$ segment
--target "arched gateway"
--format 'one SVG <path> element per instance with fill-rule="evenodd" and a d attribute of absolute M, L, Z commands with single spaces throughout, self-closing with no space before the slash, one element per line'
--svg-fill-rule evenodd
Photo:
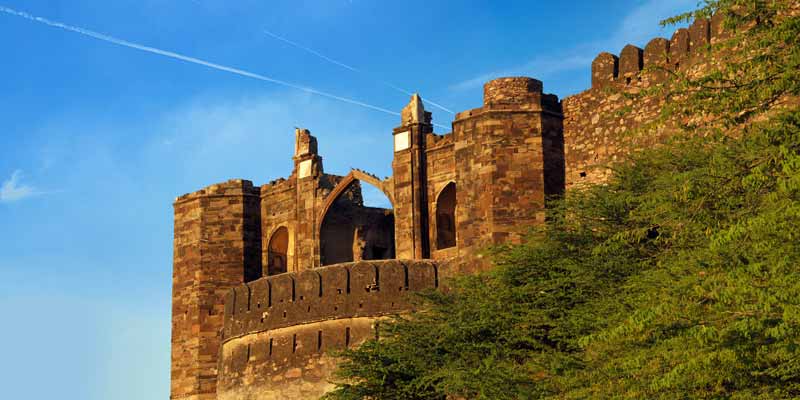
<path fill-rule="evenodd" d="M 395 257 L 394 218 L 393 209 L 370 206 L 365 203 L 361 182 L 365 182 L 373 186 L 386 196 L 391 204 L 391 198 L 385 189 L 384 184 L 374 176 L 358 170 L 353 170 L 338 183 L 328 196 L 323 204 L 318 218 L 319 224 L 318 230 L 319 234 L 320 265 L 328 265 L 354 261 L 390 259 Z"/>

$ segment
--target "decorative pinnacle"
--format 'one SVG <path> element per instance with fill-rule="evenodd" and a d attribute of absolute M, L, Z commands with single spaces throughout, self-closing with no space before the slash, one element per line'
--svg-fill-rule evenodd
<path fill-rule="evenodd" d="M 404 125 L 414 123 L 418 123 L 425 122 L 425 112 L 423 103 L 419 95 L 416 93 L 411 96 L 410 102 L 404 107 L 401 113 L 401 123 Z"/>

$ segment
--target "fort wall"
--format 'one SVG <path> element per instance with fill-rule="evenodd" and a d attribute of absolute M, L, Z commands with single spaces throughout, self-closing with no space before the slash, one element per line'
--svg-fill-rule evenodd
<path fill-rule="evenodd" d="M 288 340 L 275 332 L 292 332 L 293 348 L 309 340 L 304 332 L 313 324 L 326 327 L 317 331 L 317 341 L 342 335 L 334 320 L 353 320 L 344 330 L 357 342 L 376 318 L 409 310 L 404 293 L 438 285 L 438 271 L 430 261 L 356 262 L 323 269 L 319 267 L 336 262 L 392 258 L 447 261 L 501 241 L 521 239 L 521 226 L 542 222 L 544 199 L 563 178 L 563 165 L 552 156 L 560 151 L 561 111 L 556 96 L 543 94 L 541 82 L 530 78 L 501 78 L 485 85 L 484 106 L 458 115 L 452 133 L 438 136 L 432 133 L 431 113 L 424 110 L 421 99 L 416 94 L 402 111 L 401 125 L 393 130 L 394 153 L 393 176 L 383 180 L 357 169 L 342 177 L 324 173 L 315 138 L 307 130 L 297 129 L 292 175 L 256 188 L 248 181 L 234 180 L 180 197 L 175 204 L 175 241 L 172 382 L 172 398 L 212 399 L 215 391 L 227 392 L 253 379 L 236 366 L 236 343 L 246 343 L 252 335 L 269 336 L 273 344 Z M 393 210 L 364 207 L 359 182 L 374 185 L 391 199 Z M 298 366 L 299 360 L 275 358 L 268 367 L 275 371 Z M 224 323 L 220 314 L 223 303 L 227 312 Z M 235 287 L 224 301 L 222 293 Z M 322 355 L 314 353 L 318 362 Z"/>
<path fill-rule="evenodd" d="M 612 175 L 608 165 L 622 160 L 632 152 L 664 141 L 673 131 L 669 122 L 657 126 L 657 133 L 642 137 L 636 130 L 644 124 L 656 121 L 665 105 L 666 97 L 653 95 L 634 99 L 630 95 L 635 95 L 666 81 L 676 71 L 686 72 L 690 74 L 708 69 L 710 63 L 722 62 L 708 58 L 709 44 L 724 37 L 721 18 L 715 16 L 712 20 L 698 19 L 690 27 L 678 29 L 670 39 L 656 38 L 649 41 L 644 49 L 629 44 L 624 47 L 618 56 L 608 53 L 600 53 L 592 63 L 592 87 L 584 92 L 565 98 L 562 103 L 564 112 L 563 133 L 566 181 L 566 189 L 578 185 L 603 183 Z"/>
<path fill-rule="evenodd" d="M 225 318 L 219 364 L 219 398 L 280 399 L 301 399 L 316 398 L 331 388 L 328 379 L 334 363 L 327 354 L 332 350 L 355 346 L 380 334 L 378 321 L 381 317 L 406 311 L 412 308 L 410 293 L 436 288 L 438 284 L 438 268 L 435 262 L 424 260 L 383 260 L 348 263 L 263 278 L 234 288 L 228 292 L 225 301 Z"/>
<path fill-rule="evenodd" d="M 488 245 L 521 241 L 525 227 L 543 222 L 546 200 L 572 187 L 605 182 L 612 171 L 607 167 L 640 149 L 663 142 L 673 131 L 674 121 L 657 122 L 655 133 L 643 137 L 636 128 L 655 121 L 668 101 L 664 95 L 633 96 L 667 81 L 676 72 L 696 73 L 724 60 L 709 59 L 707 45 L 726 36 L 717 17 L 677 30 L 670 39 L 654 38 L 643 49 L 627 44 L 618 54 L 600 53 L 592 63 L 592 88 L 561 101 L 543 91 L 542 81 L 524 77 L 500 78 L 485 84 L 483 106 L 456 114 L 451 134 L 436 135 L 420 97 L 415 95 L 402 111 L 400 125 L 386 138 L 394 143 L 393 175 L 384 180 L 356 169 L 343 176 L 325 174 L 315 138 L 306 130 L 297 129 L 292 174 L 259 187 L 240 179 L 211 186 L 176 199 L 173 286 L 172 399 L 314 399 L 333 387 L 328 381 L 336 365 L 329 351 L 354 346 L 380 335 L 380 319 L 412 309 L 409 293 L 439 286 L 442 277 L 475 272 L 488 265 L 476 254 Z M 393 210 L 363 207 L 360 182 L 374 185 L 389 197 Z M 346 258 L 355 261 L 322 267 Z M 362 261 L 374 257 L 392 260 Z"/>

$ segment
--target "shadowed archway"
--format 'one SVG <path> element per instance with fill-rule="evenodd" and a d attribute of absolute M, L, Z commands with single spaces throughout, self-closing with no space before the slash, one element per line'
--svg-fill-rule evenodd
<path fill-rule="evenodd" d="M 456 187 L 454 182 L 450 182 L 440 192 L 436 200 L 436 249 L 443 249 L 456 246 L 456 230 L 455 221 L 456 199 Z"/>
<path fill-rule="evenodd" d="M 365 200 L 361 182 L 365 182 L 373 186 L 388 199 L 388 203 L 392 205 L 392 200 L 387 194 L 385 184 L 372 175 L 360 171 L 354 170 L 340 181 L 331 192 L 325 202 L 320 215 L 319 235 L 320 265 L 327 265 L 355 261 L 395 258 L 394 231 L 394 214 L 392 208 L 369 206 L 370 198 Z"/>
<path fill-rule="evenodd" d="M 288 251 L 289 237 L 288 228 L 281 226 L 272 235 L 269 242 L 268 251 L 268 260 L 267 273 L 269 276 L 287 272 L 288 260 Z"/>

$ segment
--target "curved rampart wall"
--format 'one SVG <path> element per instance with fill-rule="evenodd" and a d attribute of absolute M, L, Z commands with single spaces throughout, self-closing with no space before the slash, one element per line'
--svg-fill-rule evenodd
<path fill-rule="evenodd" d="M 435 262 L 424 260 L 382 260 L 348 263 L 263 278 L 235 288 L 229 292 L 226 298 L 222 348 L 220 354 L 218 386 L 218 399 L 304 399 L 315 398 L 333 387 L 328 381 L 334 368 L 333 359 L 328 355 L 329 351 L 357 345 L 379 333 L 376 322 L 382 317 L 409 310 L 411 306 L 409 293 L 438 287 L 438 271 Z"/>

